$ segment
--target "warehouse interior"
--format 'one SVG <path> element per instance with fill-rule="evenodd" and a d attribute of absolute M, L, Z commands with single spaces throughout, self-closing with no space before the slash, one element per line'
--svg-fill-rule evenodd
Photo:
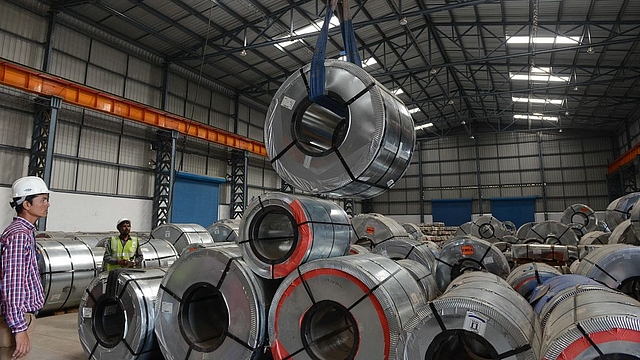
<path fill-rule="evenodd" d="M 587 264 L 600 268 L 639 256 L 640 214 L 635 209 L 640 148 L 640 2 L 629 0 L 345 0 L 328 2 L 315 0 L 0 0 L 0 197 L 10 200 L 12 181 L 27 174 L 42 177 L 52 191 L 49 215 L 38 222 L 40 251 L 51 255 L 75 241 L 92 250 L 78 249 L 67 270 L 41 269 L 46 289 L 82 284 L 78 292 L 47 303 L 43 315 L 78 309 L 78 358 L 160 358 L 248 358 L 257 354 L 279 358 L 483 358 L 528 359 L 640 357 L 640 269 L 624 262 L 601 279 Z M 120 346 L 120 337 L 90 321 L 112 309 L 98 300 L 113 293 L 106 290 L 109 277 L 96 268 L 103 238 L 116 234 L 116 219 L 131 218 L 132 231 L 147 241 L 149 273 L 121 273 L 120 283 L 138 283 L 138 290 L 122 287 L 118 302 L 138 301 L 151 312 L 116 321 L 117 327 L 149 330 L 139 338 L 142 354 Z M 622 335 L 609 339 L 594 317 L 579 322 L 557 314 L 533 320 L 515 310 L 527 306 L 525 297 L 494 299 L 489 294 L 521 280 L 515 269 L 536 279 L 571 273 L 573 267 L 592 281 L 570 280 L 574 310 L 594 302 L 611 303 Z M 369 332 L 355 325 L 369 314 L 315 300 L 345 287 L 351 295 L 372 284 L 390 294 L 422 293 L 421 299 L 377 296 L 361 303 L 380 318 Z M 223 327 L 198 325 L 195 318 L 242 314 L 264 326 L 250 341 L 233 334 L 233 320 Z M 251 309 L 248 313 L 225 306 L 224 280 L 231 267 L 246 296 L 234 301 Z M 470 331 L 474 314 L 486 321 L 491 302 L 503 306 L 508 319 L 503 327 Z M 304 310 L 305 296 L 312 298 L 305 330 L 292 330 L 298 318 L 277 317 L 275 309 Z M 407 260 L 407 237 L 418 242 L 409 253 L 427 269 L 361 254 L 370 252 Z M 209 283 L 206 272 L 219 273 L 213 290 L 180 288 L 183 276 Z M 196 249 L 189 246 L 220 240 L 237 242 L 237 247 Z M 176 308 L 192 317 L 194 324 L 161 317 Z M 323 332 L 344 327 L 361 331 L 327 339 Z M 6 205 L 0 209 L 2 227 L 10 223 L 15 211 Z M 479 304 L 466 304 L 464 296 L 487 289 Z M 311 94 L 319 83 L 329 102 L 322 106 Z M 448 329 L 457 326 L 474 335 L 454 340 Z M 322 60 L 321 81 L 314 77 L 314 55 Z M 176 294 L 186 298 L 205 296 L 207 309 Z M 157 310 L 138 297 L 152 293 Z M 43 322 L 64 317 L 67 325 L 73 314 L 42 317 Z M 370 274 L 391 273 L 394 285 Z M 341 262 L 346 250 L 363 260 Z M 366 351 L 357 339 L 381 345 Z M 253 244 L 252 236 L 279 241 Z M 562 333 L 559 323 L 580 324 Z M 445 252 L 462 256 L 453 266 Z M 430 348 L 426 338 L 449 345 Z M 298 254 L 298 243 L 309 246 L 308 253 Z M 73 274 L 70 279 L 54 280 L 58 273 Z M 299 347 L 284 340 L 301 336 Z M 277 307 L 264 308 L 272 299 L 281 301 Z M 321 282 L 338 283 L 323 292 Z M 458 315 L 450 303 L 468 310 Z M 336 268 L 349 274 L 334 279 Z M 228 335 L 224 341 L 215 335 L 217 330 Z M 170 328 L 192 329 L 171 334 Z M 317 242 L 331 237 L 331 245 Z"/>

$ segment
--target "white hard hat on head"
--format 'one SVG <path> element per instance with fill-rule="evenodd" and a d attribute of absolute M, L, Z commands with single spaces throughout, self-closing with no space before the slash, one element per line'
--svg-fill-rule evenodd
<path fill-rule="evenodd" d="M 120 224 L 124 222 L 127 222 L 131 223 L 131 220 L 127 218 L 121 218 L 117 221 L 116 228 L 119 229 Z"/>
<path fill-rule="evenodd" d="M 46 194 L 50 193 L 48 188 L 43 179 L 39 177 L 35 176 L 28 176 L 17 179 L 13 184 L 12 187 L 12 197 L 14 200 L 12 203 L 13 207 L 21 204 L 25 201 L 26 197 L 31 195 Z"/>

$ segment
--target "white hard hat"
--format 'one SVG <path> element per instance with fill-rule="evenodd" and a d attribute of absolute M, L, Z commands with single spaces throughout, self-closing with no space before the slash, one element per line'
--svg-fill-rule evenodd
<path fill-rule="evenodd" d="M 34 176 L 28 176 L 17 179 L 13 184 L 12 187 L 12 196 L 14 199 L 12 205 L 16 206 L 21 204 L 25 201 L 26 197 L 31 195 L 46 194 L 50 192 L 45 183 L 40 177 Z"/>
<path fill-rule="evenodd" d="M 126 222 L 130 222 L 131 224 L 131 220 L 127 218 L 121 218 L 117 221 L 116 228 L 119 229 L 120 224 L 126 221 Z"/>

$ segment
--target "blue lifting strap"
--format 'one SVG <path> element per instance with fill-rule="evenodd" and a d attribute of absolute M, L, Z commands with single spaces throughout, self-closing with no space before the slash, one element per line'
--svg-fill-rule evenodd
<path fill-rule="evenodd" d="M 328 40 L 329 25 L 334 12 L 334 8 L 337 2 L 336 0 L 329 0 L 327 6 L 324 23 L 317 39 L 316 46 L 311 64 L 309 90 L 309 99 L 313 102 L 329 110 L 342 117 L 346 116 L 343 105 L 325 94 L 325 67 L 324 63 L 326 54 L 326 47 Z M 342 11 L 338 10 L 341 20 L 341 31 L 345 45 L 345 51 L 347 55 L 347 60 L 361 67 L 360 57 L 358 53 L 353 26 L 348 9 L 348 0 L 343 0 L 342 5 Z"/>

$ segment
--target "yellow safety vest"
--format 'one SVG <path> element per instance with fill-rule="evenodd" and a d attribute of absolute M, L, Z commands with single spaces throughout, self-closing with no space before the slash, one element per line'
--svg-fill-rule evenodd
<path fill-rule="evenodd" d="M 112 236 L 110 239 L 111 250 L 112 252 L 112 256 L 116 257 L 119 260 L 131 260 L 135 255 L 136 251 L 138 247 L 138 238 L 130 236 L 126 243 L 123 245 L 121 239 L 117 236 Z M 122 266 L 115 264 L 107 264 L 107 271 L 110 271 L 114 269 L 122 268 Z"/>

